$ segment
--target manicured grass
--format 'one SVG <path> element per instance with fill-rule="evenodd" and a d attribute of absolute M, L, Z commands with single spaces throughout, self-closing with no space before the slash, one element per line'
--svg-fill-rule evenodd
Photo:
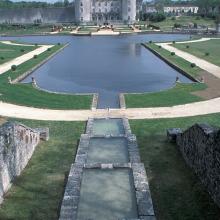
<path fill-rule="evenodd" d="M 21 220 L 39 219 L 40 220 L 58 219 L 59 211 L 63 195 L 65 184 L 65 179 L 67 178 L 71 165 L 74 161 L 74 159 L 80 134 L 84 133 L 85 123 L 81 122 L 54 122 L 40 121 L 18 120 L 22 123 L 33 128 L 36 127 L 49 127 L 50 131 L 50 140 L 47 142 L 42 142 L 36 149 L 26 168 L 13 184 L 0 208 L 0 219 Z"/>
<path fill-rule="evenodd" d="M 38 47 L 32 46 L 23 46 L 11 45 L 5 44 L 0 41 L 0 65 L 4 63 L 17 57 L 22 56 L 22 55 L 31 51 L 37 48 Z"/>
<path fill-rule="evenodd" d="M 165 20 L 161 22 L 154 22 L 150 23 L 152 24 L 159 27 L 163 31 L 171 31 L 175 23 L 177 23 L 183 25 L 187 25 L 191 23 L 197 23 L 199 25 L 206 25 L 210 27 L 214 27 L 215 25 L 214 20 L 212 19 L 207 18 L 203 18 L 199 17 L 199 21 L 196 17 L 197 16 L 179 16 L 181 17 L 177 17 L 176 20 L 172 20 L 172 17 L 167 17 L 166 20 Z"/>
<path fill-rule="evenodd" d="M 34 58 L 22 64 L 17 67 L 16 71 L 9 71 L 5 73 L 0 76 L 0 85 L 1 83 L 0 91 L 1 95 L 0 100 L 16 104 L 35 107 L 41 108 L 62 109 L 89 109 L 91 105 L 92 101 L 92 95 L 67 95 L 55 94 L 42 91 L 34 88 L 29 84 L 22 84 L 20 83 L 12 85 L 8 83 L 8 79 L 9 75 L 13 80 L 19 76 L 35 66 L 44 60 L 49 56 L 58 50 L 63 46 L 61 45 L 56 45 L 49 51 L 44 52 L 35 59 Z"/>
<path fill-rule="evenodd" d="M 125 97 L 126 104 L 127 108 L 149 107 L 154 107 L 171 106 L 189 103 L 200 101 L 203 99 L 199 97 L 192 94 L 190 94 L 194 91 L 202 90 L 206 88 L 206 84 L 181 84 L 179 83 L 173 88 L 165 91 L 154 93 L 133 94 L 126 94 Z"/>
<path fill-rule="evenodd" d="M 174 46 L 177 48 L 192 54 L 198 57 L 206 60 L 210 62 L 219 66 L 220 66 L 220 58 L 219 60 L 220 54 L 220 38 L 218 39 L 213 39 L 208 41 L 191 43 L 183 44 L 175 44 Z M 206 53 L 209 53 L 207 56 Z M 186 47 L 189 46 L 189 48 Z"/>
<path fill-rule="evenodd" d="M 199 74 L 202 70 L 198 67 L 195 67 L 193 68 L 189 65 L 191 65 L 191 63 L 176 55 L 172 56 L 170 52 L 162 48 L 158 48 L 160 47 L 153 43 L 152 44 L 148 43 L 147 46 L 159 53 L 160 55 L 172 63 L 176 65 L 189 74 L 193 77 L 195 78 L 199 76 Z"/>
<path fill-rule="evenodd" d="M 218 126 L 220 125 L 220 114 L 211 115 L 187 118 L 171 119 L 149 120 L 134 120 L 130 121 L 132 132 L 136 134 L 142 161 L 145 165 L 148 177 L 155 210 L 157 219 L 160 220 L 197 220 L 195 219 L 204 220 L 220 220 L 220 209 L 215 205 L 203 186 L 190 168 L 188 168 L 175 144 L 168 143 L 166 139 L 166 128 L 178 127 L 185 128 L 199 122 L 202 123 L 209 123 Z"/>

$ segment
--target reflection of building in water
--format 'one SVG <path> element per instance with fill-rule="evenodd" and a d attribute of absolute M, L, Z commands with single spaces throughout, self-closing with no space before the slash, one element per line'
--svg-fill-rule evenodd
<path fill-rule="evenodd" d="M 129 44 L 129 54 L 130 54 L 135 57 L 140 56 L 141 52 L 141 46 L 142 45 L 138 44 L 132 43 L 134 44 Z"/>
<path fill-rule="evenodd" d="M 75 8 L 76 20 L 79 22 L 85 22 L 106 23 L 110 23 L 115 22 L 113 23 L 121 22 L 132 23 L 138 19 L 137 17 L 142 7 L 142 1 L 144 0 L 75 0 Z"/>

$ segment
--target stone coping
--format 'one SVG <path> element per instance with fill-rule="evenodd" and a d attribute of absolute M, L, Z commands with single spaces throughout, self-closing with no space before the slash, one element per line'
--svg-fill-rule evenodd
<path fill-rule="evenodd" d="M 114 137 L 114 135 L 113 136 L 109 134 L 110 135 L 93 135 L 93 129 L 94 122 L 95 120 L 104 119 L 121 119 L 122 121 L 125 133 L 123 134 L 121 134 L 117 135 L 117 137 L 122 137 L 131 135 L 131 130 L 128 119 L 124 117 L 125 118 L 120 118 L 110 117 L 108 118 L 89 118 L 87 122 L 86 130 L 86 134 L 92 135 L 95 137 L 101 137 L 110 136 Z M 115 136 L 116 138 L 116 134 Z"/>
<path fill-rule="evenodd" d="M 59 219 L 62 220 L 72 219 L 73 220 L 77 219 L 77 212 L 80 199 L 80 190 L 82 181 L 83 173 L 84 169 L 104 169 L 102 170 L 111 169 L 116 170 L 126 168 L 131 169 L 133 175 L 135 191 L 137 204 L 138 218 L 137 220 L 146 219 L 155 219 L 155 216 L 149 186 L 145 170 L 144 164 L 140 163 L 110 164 L 99 164 L 101 165 L 93 164 L 85 164 L 85 165 L 74 163 L 76 164 L 72 164 L 68 179 L 61 208 L 60 216 Z M 123 219 L 126 220 L 134 220 L 136 219 Z"/>
<path fill-rule="evenodd" d="M 136 136 L 131 134 L 128 136 L 121 137 L 115 136 L 101 136 L 99 137 L 95 136 L 91 136 L 87 134 L 82 134 L 80 140 L 78 147 L 77 154 L 76 153 L 75 163 L 82 164 L 87 164 L 88 155 L 89 151 L 89 143 L 91 138 L 104 138 L 108 139 L 121 138 L 125 138 L 127 141 L 127 147 L 129 158 L 129 162 L 134 163 L 140 163 L 140 157 L 137 143 L 136 138 Z M 100 166 L 100 163 L 96 163 L 99 164 Z"/>

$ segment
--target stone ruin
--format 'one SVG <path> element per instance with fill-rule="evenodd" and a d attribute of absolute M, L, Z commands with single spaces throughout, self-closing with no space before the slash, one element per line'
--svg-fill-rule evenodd
<path fill-rule="evenodd" d="M 180 129 L 168 129 L 167 132 L 168 140 L 172 142 L 176 142 L 182 155 L 186 162 L 194 171 L 204 185 L 216 204 L 220 207 L 220 128 L 213 127 L 206 124 L 196 124 L 191 127 L 185 131 L 183 131 Z"/>
<path fill-rule="evenodd" d="M 39 143 L 41 138 L 43 140 L 48 140 L 49 136 L 49 128 L 44 128 L 32 129 L 22 124 L 17 123 L 13 122 L 7 122 L 0 127 L 0 203 L 2 203 L 4 194 L 8 191 L 14 179 L 21 174 L 22 171 L 26 166 L 28 162 L 32 156 L 34 151 L 36 147 Z"/>

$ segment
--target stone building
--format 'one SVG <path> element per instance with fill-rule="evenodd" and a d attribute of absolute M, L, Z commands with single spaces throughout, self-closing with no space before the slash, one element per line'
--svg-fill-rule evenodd
<path fill-rule="evenodd" d="M 178 6 L 179 5 L 175 6 L 165 6 L 164 8 L 164 12 L 167 13 L 175 13 L 179 14 L 183 13 L 187 13 L 192 12 L 190 13 L 197 14 L 199 9 L 199 7 L 198 6 L 188 5 L 184 5 Z"/>
<path fill-rule="evenodd" d="M 142 0 L 75 0 L 75 16 L 77 22 L 83 23 L 87 23 L 91 22 L 99 24 L 108 23 L 122 23 L 120 22 L 128 23 L 132 23 L 138 20 L 138 16 L 140 11 L 141 11 L 142 5 Z"/>

